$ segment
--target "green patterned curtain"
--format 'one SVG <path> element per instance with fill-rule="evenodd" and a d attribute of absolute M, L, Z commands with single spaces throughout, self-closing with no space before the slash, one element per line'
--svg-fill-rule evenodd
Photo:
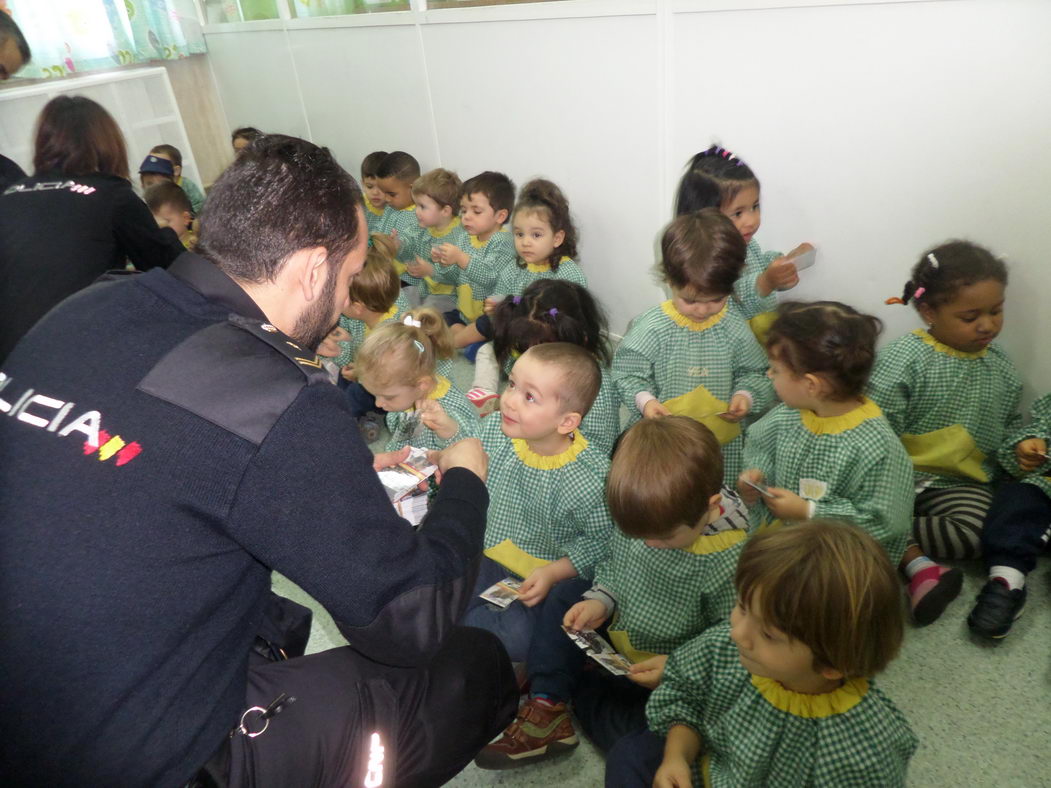
<path fill-rule="evenodd" d="M 81 72 L 159 60 L 180 58 L 207 51 L 192 0 L 24 0 L 7 0 L 7 6 L 26 37 L 33 52 L 33 59 L 17 76 L 30 78 L 67 76 Z"/>

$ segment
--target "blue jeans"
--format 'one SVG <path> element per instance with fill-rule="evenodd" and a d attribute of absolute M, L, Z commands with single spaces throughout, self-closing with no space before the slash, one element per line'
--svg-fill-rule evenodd
<path fill-rule="evenodd" d="M 341 377 L 338 384 L 344 391 L 350 404 L 354 417 L 359 418 L 369 412 L 386 413 L 376 406 L 375 397 L 371 394 L 359 383 L 355 381 L 346 381 Z"/>
<path fill-rule="evenodd" d="M 648 788 L 652 786 L 654 777 L 663 760 L 664 739 L 647 729 L 643 729 L 623 738 L 608 752 L 606 763 L 605 788 Z"/>
<path fill-rule="evenodd" d="M 562 622 L 566 613 L 592 585 L 589 581 L 576 578 L 563 581 L 551 590 L 538 616 L 527 658 L 531 695 L 544 695 L 558 702 L 572 701 L 575 715 L 589 738 L 603 751 L 607 751 L 621 738 L 646 726 L 645 707 L 651 691 L 623 677 L 613 675 L 593 661 L 562 631 Z M 597 632 L 608 638 L 606 623 Z"/>
<path fill-rule="evenodd" d="M 503 644 L 512 662 L 525 662 L 538 615 L 544 606 L 544 602 L 530 608 L 517 601 L 502 609 L 483 600 L 478 595 L 487 588 L 512 574 L 503 565 L 483 556 L 473 594 L 460 625 L 483 629 L 495 634 Z"/>

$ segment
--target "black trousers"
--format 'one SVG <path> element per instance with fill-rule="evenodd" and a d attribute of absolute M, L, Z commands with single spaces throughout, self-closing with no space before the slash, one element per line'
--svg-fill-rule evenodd
<path fill-rule="evenodd" d="M 250 667 L 245 707 L 266 707 L 282 692 L 297 699 L 268 721 L 264 732 L 254 738 L 236 732 L 209 764 L 208 771 L 230 786 L 390 786 L 405 787 L 442 785 L 463 769 L 480 749 L 513 720 L 519 696 L 510 663 L 500 642 L 486 631 L 457 627 L 428 665 L 415 669 L 391 667 L 368 660 L 348 646 L 303 657 Z M 246 727 L 253 733 L 264 727 L 255 711 L 246 718 Z"/>
<path fill-rule="evenodd" d="M 1001 485 L 993 497 L 981 536 L 983 553 L 987 568 L 994 566 L 1007 566 L 1027 574 L 1034 569 L 1038 555 L 1046 549 L 1048 542 L 1048 531 L 1051 524 L 1051 499 L 1043 490 L 1032 484 L 1012 482 Z"/>

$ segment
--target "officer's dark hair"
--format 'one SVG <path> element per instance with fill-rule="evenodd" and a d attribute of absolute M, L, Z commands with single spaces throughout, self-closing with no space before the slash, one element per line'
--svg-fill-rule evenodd
<path fill-rule="evenodd" d="M 31 50 L 24 35 L 17 24 L 12 17 L 7 14 L 0 11 L 0 45 L 10 38 L 13 38 L 18 49 L 21 58 L 24 64 L 31 59 Z M 13 76 L 13 74 L 7 74 L 6 77 Z"/>
<path fill-rule="evenodd" d="M 35 139 L 34 166 L 36 174 L 56 172 L 66 176 L 79 176 L 93 174 L 112 175 L 128 179 L 129 173 L 125 140 L 119 127 L 110 115 L 101 105 L 86 97 L 61 95 L 54 98 L 45 105 L 38 119 Z"/>
<path fill-rule="evenodd" d="M 272 281 L 286 260 L 298 250 L 316 247 L 327 248 L 330 275 L 335 275 L 345 258 L 358 241 L 362 195 L 356 181 L 335 160 L 328 150 L 301 139 L 283 135 L 267 135 L 248 145 L 216 182 L 210 192 L 200 220 L 199 240 L 196 251 L 236 279 L 257 284 Z"/>

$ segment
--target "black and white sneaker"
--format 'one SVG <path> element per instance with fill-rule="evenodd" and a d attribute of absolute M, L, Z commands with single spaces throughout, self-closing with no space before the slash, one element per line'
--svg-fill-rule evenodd
<path fill-rule="evenodd" d="M 1022 614 L 1026 602 L 1027 592 L 1026 587 L 1010 590 L 1005 583 L 997 579 L 990 579 L 983 587 L 976 599 L 976 604 L 966 620 L 973 633 L 992 639 L 1002 639 L 1008 634 L 1013 624 Z"/>

